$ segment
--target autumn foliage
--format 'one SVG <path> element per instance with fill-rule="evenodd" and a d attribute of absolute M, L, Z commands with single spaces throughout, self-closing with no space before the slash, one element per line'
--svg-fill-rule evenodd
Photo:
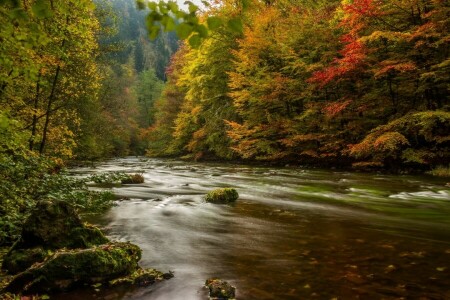
<path fill-rule="evenodd" d="M 172 135 L 161 143 L 168 154 L 176 148 L 179 154 L 196 158 L 215 157 L 287 162 L 294 162 L 299 164 L 350 165 L 357 167 L 424 168 L 449 162 L 449 103 L 448 86 L 450 82 L 449 43 L 449 6 L 448 1 L 370 0 L 315 1 L 252 1 L 249 7 L 242 9 L 225 0 L 211 12 L 223 17 L 240 15 L 244 23 L 243 35 L 237 35 L 224 29 L 197 49 L 187 49 L 176 59 L 184 61 L 184 65 L 173 64 L 170 70 L 176 69 L 179 75 L 171 78 L 167 89 L 182 87 L 180 108 L 172 113 L 173 122 L 164 126 Z"/>

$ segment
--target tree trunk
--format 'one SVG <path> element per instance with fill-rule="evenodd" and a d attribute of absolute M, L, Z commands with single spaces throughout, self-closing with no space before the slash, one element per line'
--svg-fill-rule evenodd
<path fill-rule="evenodd" d="M 36 134 L 37 128 L 38 117 L 37 116 L 37 112 L 39 100 L 40 88 L 40 74 L 39 72 L 38 80 L 36 84 L 36 94 L 34 100 L 34 107 L 33 118 L 32 123 L 31 136 L 29 140 L 29 150 L 32 151 L 34 147 L 34 142 Z"/>
<path fill-rule="evenodd" d="M 56 87 L 61 67 L 58 64 L 56 71 L 53 81 L 50 95 L 48 99 L 47 107 L 45 117 L 45 121 L 43 131 L 43 135 L 39 150 L 39 154 L 43 154 L 45 146 L 47 139 L 47 134 L 50 121 L 51 109 L 52 104 L 55 97 L 55 95 Z M 63 43 L 64 45 L 64 40 Z"/>

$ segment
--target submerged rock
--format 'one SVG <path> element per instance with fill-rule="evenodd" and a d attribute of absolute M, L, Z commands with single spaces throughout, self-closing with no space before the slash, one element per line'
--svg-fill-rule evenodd
<path fill-rule="evenodd" d="M 230 300 L 235 298 L 235 291 L 236 289 L 227 282 L 217 278 L 206 279 L 205 285 L 209 288 L 209 296 L 211 300 Z"/>
<path fill-rule="evenodd" d="M 235 189 L 231 188 L 221 188 L 209 192 L 206 196 L 205 199 L 207 202 L 219 204 L 224 204 L 234 202 L 238 199 L 239 196 L 237 191 Z"/>
<path fill-rule="evenodd" d="M 99 229 L 91 225 L 82 223 L 75 211 L 69 204 L 63 201 L 51 200 L 39 202 L 25 223 L 22 235 L 5 256 L 2 267 L 11 274 L 16 274 L 1 292 L 32 294 L 37 293 L 50 293 L 69 290 L 81 285 L 98 284 L 108 284 L 112 285 L 129 284 L 147 285 L 171 277 L 152 269 L 144 270 L 137 264 L 141 257 L 141 249 L 132 243 L 110 242 Z"/>

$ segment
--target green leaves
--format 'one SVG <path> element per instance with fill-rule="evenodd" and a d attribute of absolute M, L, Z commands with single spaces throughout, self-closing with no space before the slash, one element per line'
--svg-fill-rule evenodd
<path fill-rule="evenodd" d="M 185 23 L 181 23 L 176 27 L 176 31 L 177 35 L 180 39 L 187 39 L 192 32 L 193 31 L 193 27 L 190 25 Z"/>
<path fill-rule="evenodd" d="M 136 1 L 137 7 L 139 10 L 144 10 L 146 8 L 145 1 L 143 0 L 138 0 Z"/>
<path fill-rule="evenodd" d="M 50 17 L 54 14 L 53 13 L 49 5 L 48 1 L 44 0 L 36 0 L 32 7 L 32 10 L 35 16 L 41 19 L 45 18 Z"/>
<path fill-rule="evenodd" d="M 233 31 L 237 33 L 242 33 L 243 31 L 243 25 L 242 20 L 240 17 L 236 17 L 231 19 L 227 22 L 228 27 Z"/>
<path fill-rule="evenodd" d="M 208 17 L 207 20 L 208 29 L 211 30 L 215 30 L 220 27 L 223 23 L 221 19 L 219 17 L 213 16 L 212 17 Z"/>
<path fill-rule="evenodd" d="M 200 47 L 202 39 L 200 35 L 198 34 L 194 34 L 196 35 L 192 35 L 189 39 L 189 44 L 192 48 L 196 49 Z"/>

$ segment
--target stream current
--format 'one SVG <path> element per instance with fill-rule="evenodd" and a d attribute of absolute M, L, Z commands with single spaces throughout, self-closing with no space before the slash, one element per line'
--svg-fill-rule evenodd
<path fill-rule="evenodd" d="M 119 199 L 116 206 L 103 215 L 90 220 L 103 228 L 112 239 L 131 242 L 141 246 L 143 253 L 141 266 L 155 268 L 164 272 L 173 271 L 175 277 L 159 284 L 141 288 L 74 292 L 57 296 L 56 299 L 113 299 L 188 300 L 207 299 L 206 292 L 202 286 L 207 278 L 218 277 L 228 281 L 237 288 L 237 299 L 450 299 L 450 188 L 445 180 L 422 176 L 366 174 L 328 170 L 260 167 L 218 163 L 192 163 L 179 161 L 141 158 L 123 158 L 101 163 L 91 168 L 86 167 L 70 170 L 76 177 L 103 172 L 142 173 L 146 183 L 110 187 Z M 235 187 L 241 197 L 232 205 L 216 205 L 203 202 L 206 192 L 219 187 Z"/>

